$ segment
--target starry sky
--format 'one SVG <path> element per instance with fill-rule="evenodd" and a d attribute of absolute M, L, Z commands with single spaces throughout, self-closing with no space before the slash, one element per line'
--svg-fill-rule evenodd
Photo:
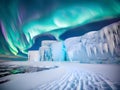
<path fill-rule="evenodd" d="M 118 0 L 0 0 L 0 58 L 6 58 L 27 57 L 27 54 L 29 50 L 35 50 L 39 49 L 42 40 L 57 40 L 61 41 L 66 39 L 67 38 L 75 36 L 79 36 L 91 31 L 98 30 L 105 26 L 120 20 L 120 1 Z"/>

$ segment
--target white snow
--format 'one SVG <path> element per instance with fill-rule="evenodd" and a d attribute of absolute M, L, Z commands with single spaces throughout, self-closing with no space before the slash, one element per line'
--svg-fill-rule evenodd
<path fill-rule="evenodd" d="M 104 89 L 111 90 L 118 90 L 120 87 L 120 80 L 119 76 L 120 70 L 120 65 L 110 64 L 82 64 L 75 62 L 69 63 L 71 62 L 26 62 L 12 62 L 14 61 L 10 62 L 0 63 L 0 64 L 4 65 L 2 64 L 22 65 L 28 65 L 36 67 L 36 66 L 41 67 L 45 67 L 45 66 L 49 67 L 54 66 L 58 66 L 58 68 L 52 69 L 47 70 L 38 72 L 22 74 L 10 75 L 11 76 L 2 77 L 5 79 L 9 79 L 11 80 L 5 83 L 1 84 L 0 85 L 0 90 L 97 90 L 106 90 Z M 1 77 L 0 79 L 2 79 Z"/>

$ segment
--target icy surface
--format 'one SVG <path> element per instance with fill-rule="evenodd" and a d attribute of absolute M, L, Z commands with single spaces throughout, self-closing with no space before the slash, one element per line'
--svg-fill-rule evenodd
<path fill-rule="evenodd" d="M 65 51 L 64 43 L 62 42 L 57 42 L 53 44 L 52 44 L 51 48 L 52 56 L 52 60 L 55 61 L 64 61 L 66 56 L 65 55 L 66 52 Z"/>
<path fill-rule="evenodd" d="M 64 42 L 53 41 L 47 40 L 46 41 L 42 41 L 42 45 L 39 49 L 40 55 L 40 61 L 64 61 L 66 56 L 66 54 Z"/>
<path fill-rule="evenodd" d="M 46 46 L 42 46 L 41 48 L 40 46 L 40 61 L 48 61 L 52 58 L 51 51 L 50 47 Z"/>
<path fill-rule="evenodd" d="M 57 42 L 58 41 L 54 41 L 50 40 L 52 41 L 48 40 L 44 40 L 46 41 L 42 41 L 42 45 L 39 49 L 40 62 L 41 61 L 51 61 L 52 59 L 52 49 L 51 51 L 52 44 Z"/>
<path fill-rule="evenodd" d="M 0 89 L 3 90 L 119 90 L 120 86 L 120 79 L 119 75 L 120 69 L 120 65 L 100 64 L 83 64 L 77 63 L 61 62 L 6 62 L 7 65 L 27 65 L 35 67 L 49 67 L 58 66 L 58 68 L 48 70 L 37 72 L 24 74 L 20 74 L 7 76 L 3 78 L 0 78 L 0 80 L 3 79 L 9 79 L 9 81 L 0 85 Z M 2 63 L 1 63 L 2 65 L 4 64 Z"/>

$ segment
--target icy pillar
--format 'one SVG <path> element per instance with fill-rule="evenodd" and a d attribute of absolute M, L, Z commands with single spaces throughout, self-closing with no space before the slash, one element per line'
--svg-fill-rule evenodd
<path fill-rule="evenodd" d="M 52 57 L 53 61 L 65 61 L 66 57 L 66 53 L 65 49 L 64 44 L 63 42 L 55 42 L 57 43 L 53 43 L 51 47 Z"/>
<path fill-rule="evenodd" d="M 52 57 L 51 55 L 51 51 L 50 47 L 46 46 L 42 46 L 42 48 L 41 46 L 39 50 L 40 54 L 40 61 L 50 61 Z"/>

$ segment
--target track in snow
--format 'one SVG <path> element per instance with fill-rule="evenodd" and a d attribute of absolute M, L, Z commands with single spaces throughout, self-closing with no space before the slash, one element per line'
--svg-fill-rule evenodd
<path fill-rule="evenodd" d="M 32 89 L 33 90 L 119 90 L 120 88 L 120 83 L 114 83 L 110 81 L 111 80 L 105 78 L 101 75 L 96 73 L 85 71 L 72 71 L 65 74 L 65 75 L 58 79 L 53 81 L 48 82 L 38 86 L 37 87 Z"/>

